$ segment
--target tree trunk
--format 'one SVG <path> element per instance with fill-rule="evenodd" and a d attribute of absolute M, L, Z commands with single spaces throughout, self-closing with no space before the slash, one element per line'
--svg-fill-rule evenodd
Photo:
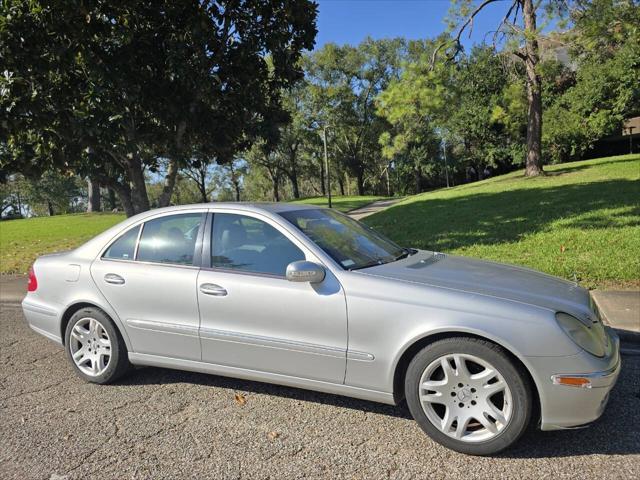
<path fill-rule="evenodd" d="M 158 207 L 164 207 L 169 206 L 175 185 L 178 171 L 178 161 L 175 159 L 171 159 L 168 165 L 167 173 L 165 177 L 164 182 L 163 189 L 158 201 Z M 206 192 L 203 198 L 206 203 Z"/>
<path fill-rule="evenodd" d="M 299 199 L 300 197 L 299 187 L 298 182 L 297 174 L 294 170 L 289 177 L 289 178 L 291 182 L 293 191 L 293 195 L 295 199 Z"/>
<path fill-rule="evenodd" d="M 53 216 L 55 215 L 52 203 L 50 202 L 52 201 L 47 200 L 47 204 L 48 212 L 49 216 Z"/>
<path fill-rule="evenodd" d="M 113 190 L 118 197 L 127 217 L 131 217 L 137 213 L 134 208 L 132 201 L 131 188 L 127 185 L 122 185 L 118 183 L 113 183 Z"/>
<path fill-rule="evenodd" d="M 116 209 L 117 208 L 115 191 L 111 187 L 107 188 L 107 192 L 109 204 L 109 209 L 112 211 Z"/>
<path fill-rule="evenodd" d="M 340 175 L 336 175 L 339 186 L 340 193 L 343 197 L 345 194 L 345 190 L 344 181 Z"/>
<path fill-rule="evenodd" d="M 533 4 L 533 0 L 523 0 L 523 10 L 525 30 L 527 34 L 525 46 L 525 61 L 527 80 L 528 118 L 527 131 L 527 146 L 525 176 L 534 176 L 543 174 L 541 147 L 542 123 L 542 103 L 541 80 L 537 70 L 539 59 L 539 46 L 536 36 L 536 13 Z"/>
<path fill-rule="evenodd" d="M 88 197 L 87 212 L 99 212 L 101 209 L 101 205 L 100 184 L 92 178 L 87 179 L 88 191 Z"/>
<path fill-rule="evenodd" d="M 356 179 L 357 185 L 358 195 L 361 196 L 365 194 L 364 181 L 364 167 L 362 166 L 358 166 L 356 173 Z"/>
<path fill-rule="evenodd" d="M 273 191 L 274 201 L 278 202 L 280 201 L 279 186 L 279 182 L 277 178 L 274 178 L 273 181 Z"/>
<path fill-rule="evenodd" d="M 202 203 L 206 203 L 209 201 L 206 189 L 206 185 L 204 180 L 202 177 L 201 180 L 197 182 L 197 187 L 201 196 L 201 199 Z"/>
<path fill-rule="evenodd" d="M 128 178 L 131 183 L 130 194 L 130 202 L 135 214 L 149 210 L 150 206 L 147 194 L 142 163 L 138 157 L 134 156 L 134 157 L 126 159 Z"/>

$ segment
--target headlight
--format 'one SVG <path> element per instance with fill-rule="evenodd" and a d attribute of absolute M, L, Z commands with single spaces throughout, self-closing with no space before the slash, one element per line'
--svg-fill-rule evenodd
<path fill-rule="evenodd" d="M 578 319 L 564 312 L 558 312 L 556 315 L 557 322 L 569 337 L 580 347 L 590 353 L 598 357 L 603 357 L 605 354 L 605 346 L 596 330 L 595 326 L 588 326 Z"/>

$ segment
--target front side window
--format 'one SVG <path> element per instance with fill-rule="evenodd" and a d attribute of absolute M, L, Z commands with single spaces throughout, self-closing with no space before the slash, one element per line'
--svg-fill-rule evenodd
<path fill-rule="evenodd" d="M 103 255 L 103 258 L 121 260 L 134 260 L 135 248 L 140 226 L 138 226 L 129 230 L 110 245 Z"/>
<path fill-rule="evenodd" d="M 326 209 L 304 209 L 283 212 L 279 214 L 305 234 L 345 269 L 353 270 L 391 262 L 408 254 L 405 250 L 372 229 L 340 213 Z"/>
<path fill-rule="evenodd" d="M 198 230 L 203 216 L 199 213 L 190 213 L 166 216 L 149 221 L 144 224 L 138 248 L 136 260 L 157 263 L 165 263 L 192 266 Z"/>
<path fill-rule="evenodd" d="M 292 262 L 305 259 L 305 254 L 285 236 L 275 228 L 265 222 L 249 216 L 232 214 L 216 213 L 213 218 L 211 245 L 211 265 L 215 268 L 222 268 L 242 271 L 280 276 L 285 276 L 287 265 Z"/>

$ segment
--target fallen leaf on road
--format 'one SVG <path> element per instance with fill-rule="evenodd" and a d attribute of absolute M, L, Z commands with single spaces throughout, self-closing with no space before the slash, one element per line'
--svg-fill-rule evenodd
<path fill-rule="evenodd" d="M 245 405 L 247 401 L 245 396 L 242 394 L 236 393 L 235 396 L 235 402 L 240 405 Z"/>
<path fill-rule="evenodd" d="M 277 439 L 280 435 L 278 432 L 272 431 L 267 434 L 267 435 L 269 439 L 273 440 Z"/>

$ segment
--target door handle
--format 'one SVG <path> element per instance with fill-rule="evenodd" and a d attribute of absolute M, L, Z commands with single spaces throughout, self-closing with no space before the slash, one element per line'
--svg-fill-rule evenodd
<path fill-rule="evenodd" d="M 107 273 L 104 277 L 105 282 L 111 284 L 117 285 L 121 285 L 125 283 L 125 279 L 119 275 L 111 273 Z"/>
<path fill-rule="evenodd" d="M 208 283 L 200 284 L 200 290 L 203 294 L 215 296 L 227 296 L 227 290 L 220 286 L 215 284 Z"/>

